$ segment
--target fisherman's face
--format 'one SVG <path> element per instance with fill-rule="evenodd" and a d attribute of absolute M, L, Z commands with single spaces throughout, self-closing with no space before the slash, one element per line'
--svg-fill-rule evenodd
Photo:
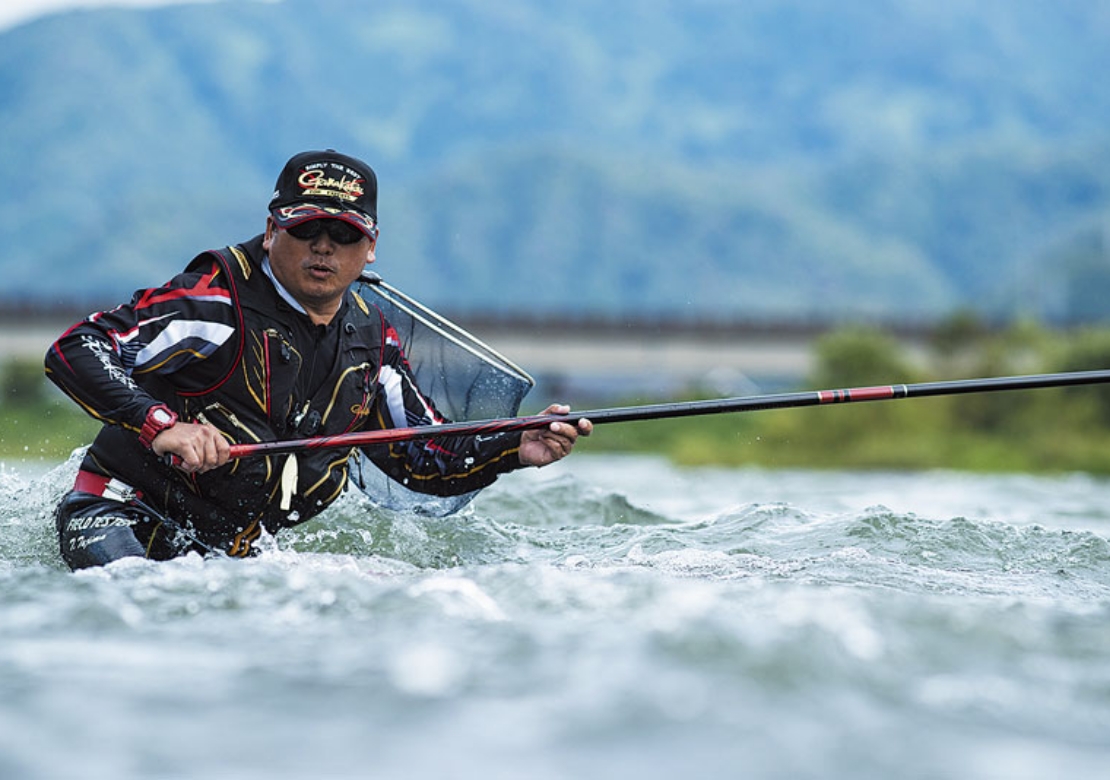
<path fill-rule="evenodd" d="M 375 261 L 375 242 L 363 234 L 356 243 L 338 243 L 327 230 L 320 230 L 313 238 L 301 239 L 278 227 L 272 218 L 268 218 L 263 246 L 269 256 L 274 275 L 316 322 L 328 322 L 338 309 L 346 289 L 359 277 L 365 266 Z"/>

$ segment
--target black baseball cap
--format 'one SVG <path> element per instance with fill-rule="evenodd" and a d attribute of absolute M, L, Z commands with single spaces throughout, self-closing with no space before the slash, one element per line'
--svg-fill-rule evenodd
<path fill-rule="evenodd" d="M 355 158 L 328 149 L 321 151 L 308 151 L 297 154 L 286 163 L 278 178 L 269 208 L 272 216 L 280 228 L 288 228 L 313 219 L 329 218 L 342 220 L 358 228 L 371 239 L 377 237 L 377 180 L 374 171 L 365 163 Z"/>

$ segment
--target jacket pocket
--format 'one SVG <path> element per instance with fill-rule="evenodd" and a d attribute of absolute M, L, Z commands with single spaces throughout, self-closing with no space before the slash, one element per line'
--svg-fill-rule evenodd
<path fill-rule="evenodd" d="M 347 432 L 364 427 L 366 418 L 370 413 L 374 398 L 375 385 L 372 365 L 365 362 L 345 369 L 336 380 L 323 415 L 325 430 Z"/>

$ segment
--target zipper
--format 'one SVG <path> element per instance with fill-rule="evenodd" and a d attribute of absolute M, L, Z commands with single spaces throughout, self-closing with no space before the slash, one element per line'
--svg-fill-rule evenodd
<path fill-rule="evenodd" d="M 234 429 L 242 434 L 251 441 L 257 443 L 263 441 L 261 437 L 239 419 L 236 414 L 218 402 L 207 406 L 203 411 L 198 412 L 195 419 L 200 423 L 211 424 L 205 413 L 216 415 L 229 423 Z M 265 456 L 264 459 L 267 465 L 267 473 L 272 473 L 272 461 L 270 456 Z M 237 460 L 232 468 L 231 473 L 233 474 L 240 468 Z M 225 436 L 234 439 L 228 432 L 224 432 Z M 222 430 L 221 426 L 213 425 L 218 429 Z"/>
<path fill-rule="evenodd" d="M 274 390 L 272 382 L 274 375 L 273 362 L 274 356 L 271 350 L 271 342 L 276 340 L 278 347 L 278 357 L 282 364 L 287 365 L 293 361 L 294 356 L 299 354 L 278 329 L 271 327 L 263 331 L 265 337 L 263 347 L 263 367 L 265 379 L 264 388 L 265 397 L 264 402 L 264 407 L 267 418 L 273 421 L 272 401 L 274 397 Z"/>

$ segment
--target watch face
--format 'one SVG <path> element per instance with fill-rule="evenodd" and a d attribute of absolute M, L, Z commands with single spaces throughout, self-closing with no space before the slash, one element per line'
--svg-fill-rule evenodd
<path fill-rule="evenodd" d="M 167 424 L 171 422 L 172 418 L 169 412 L 164 409 L 155 409 L 152 414 L 152 417 L 155 422 L 159 424 Z"/>

